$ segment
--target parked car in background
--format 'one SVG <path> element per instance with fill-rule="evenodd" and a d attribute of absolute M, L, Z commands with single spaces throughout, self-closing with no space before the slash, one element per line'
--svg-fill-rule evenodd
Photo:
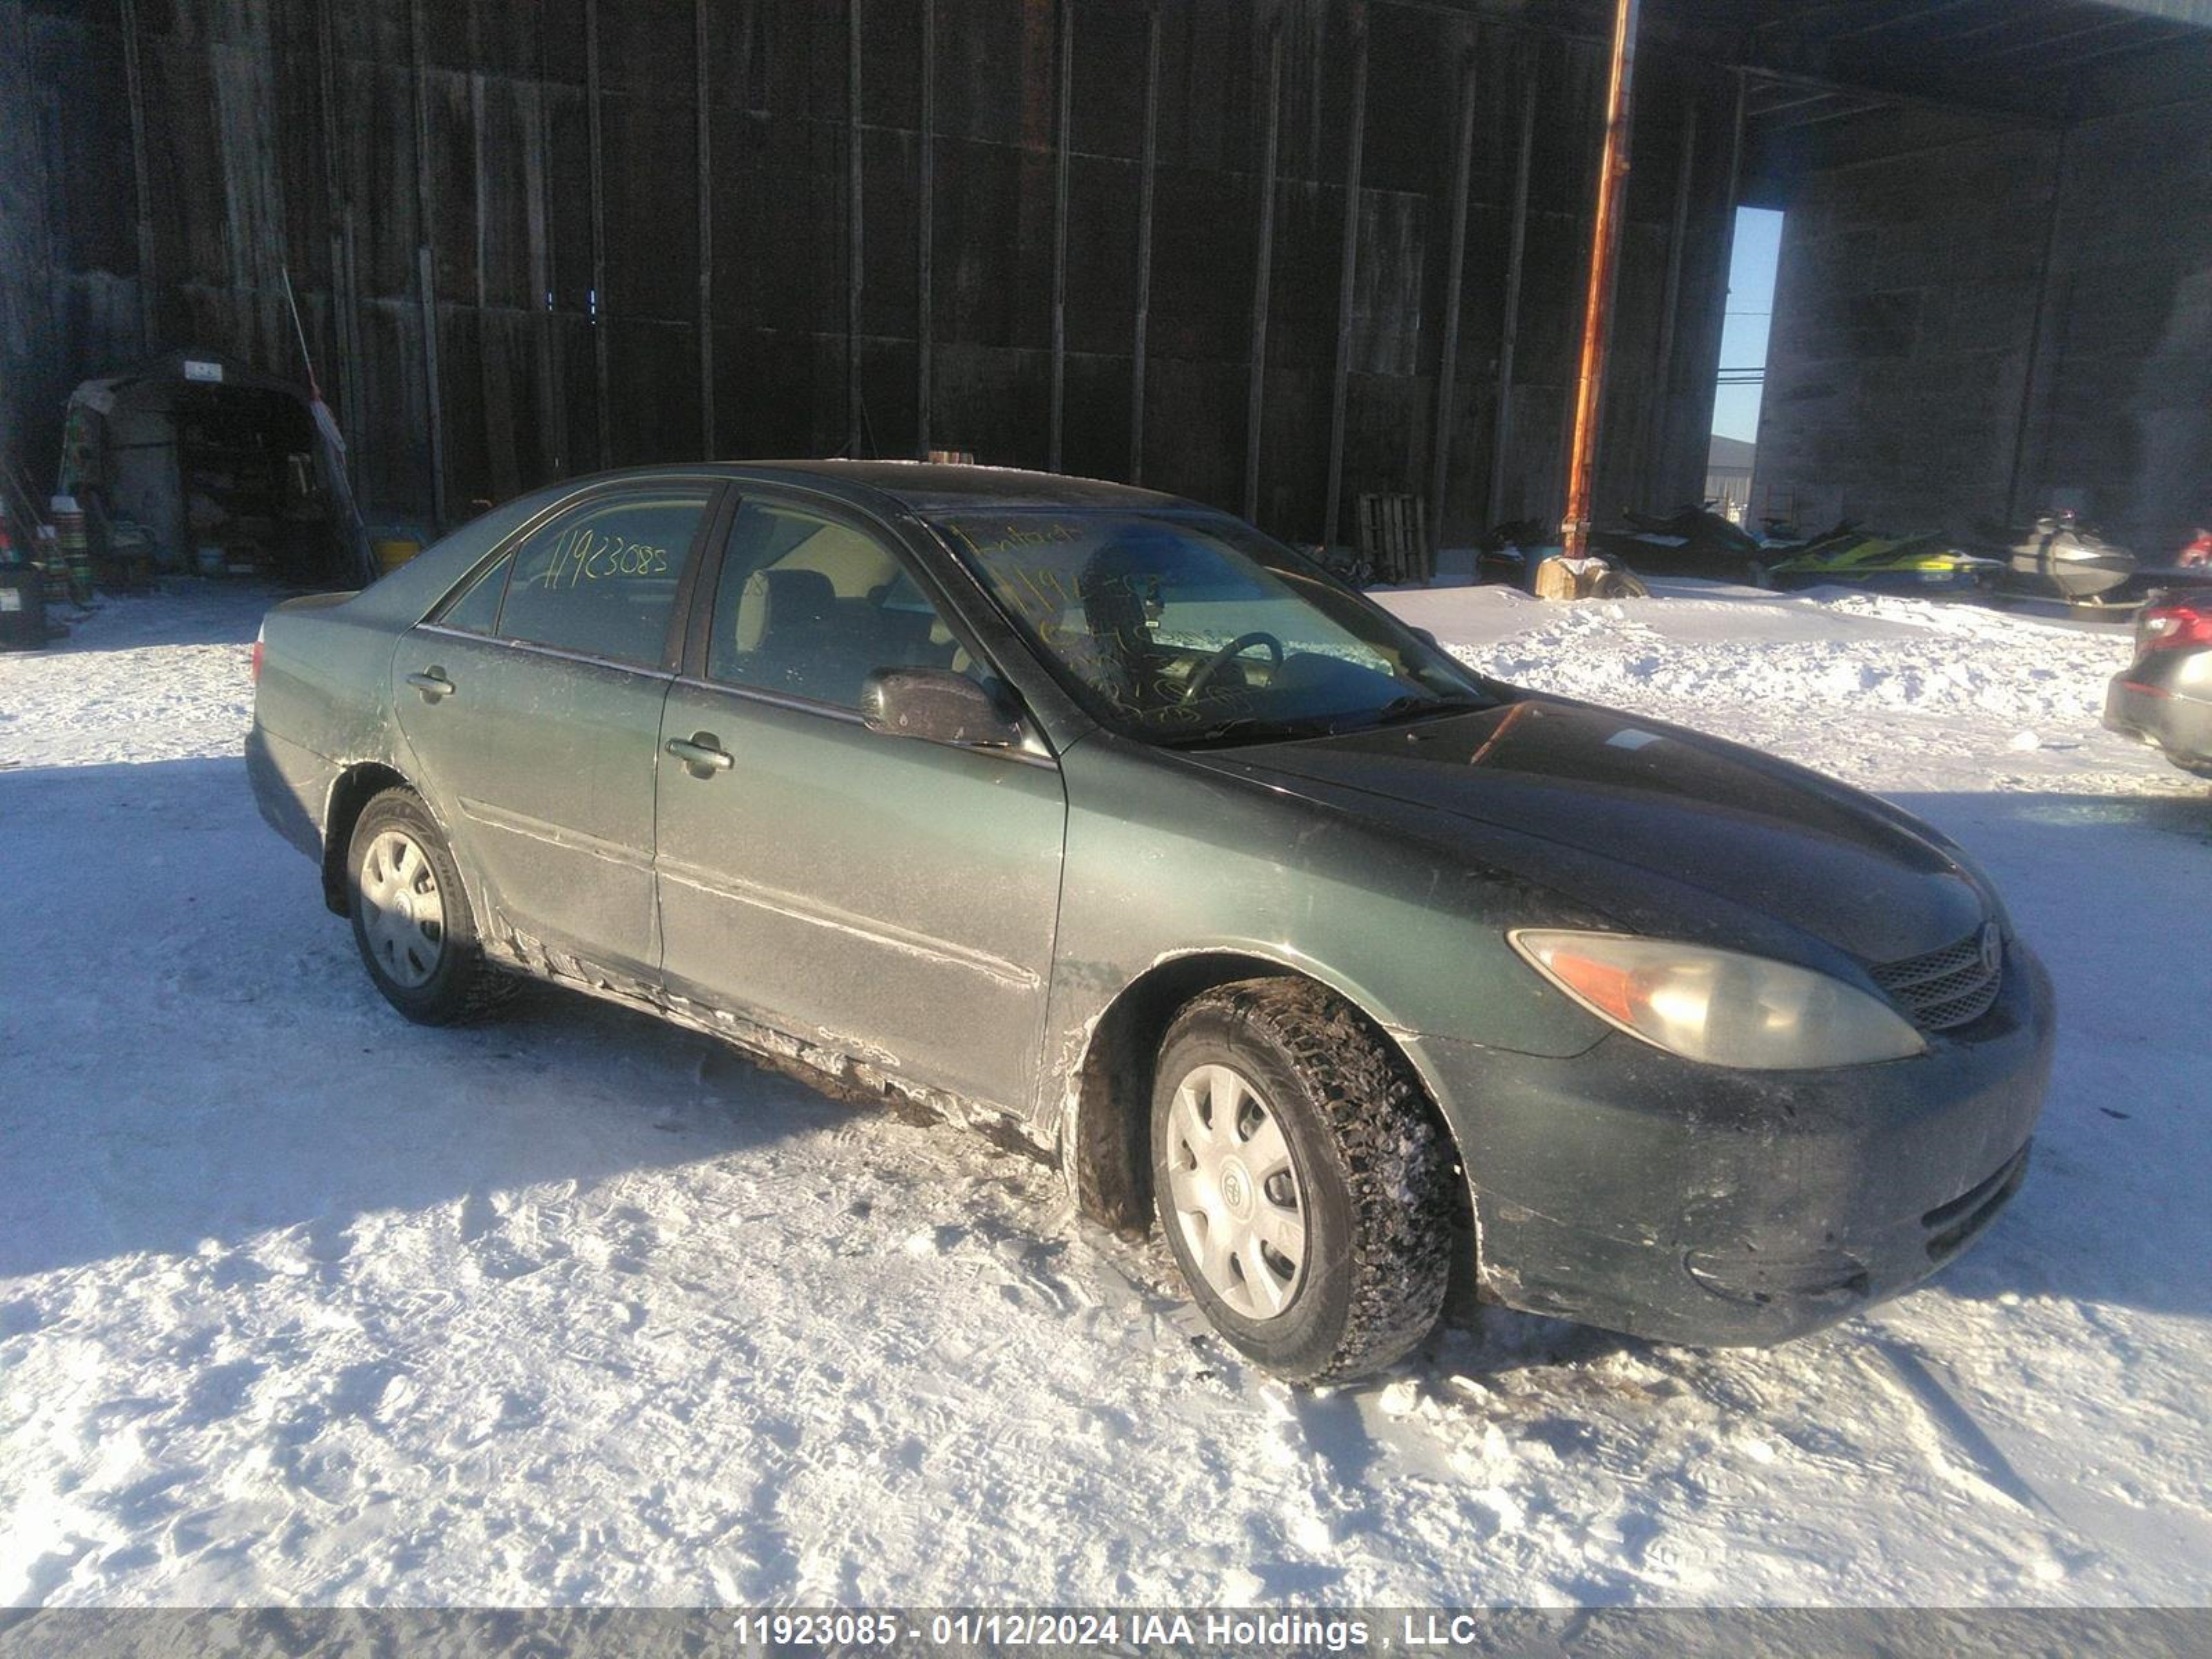
<path fill-rule="evenodd" d="M 1765 1343 L 1821 1326 L 1921 1280 L 1982 1230 L 2021 1183 L 2051 1058 L 2051 982 L 1982 873 L 1942 834 L 1885 803 L 1737 744 L 1486 679 L 1316 565 L 1221 513 L 1135 489 L 1012 471 L 881 462 L 648 469 L 558 485 L 495 510 L 362 592 L 291 600 L 265 620 L 247 761 L 264 816 L 311 857 L 380 994 L 410 1019 L 441 1024 L 489 1012 L 521 974 L 646 1010 L 830 1080 L 1009 1128 L 1060 1165 L 1087 1214 L 1116 1226 L 1159 1225 L 1193 1297 L 1231 1344 L 1290 1380 L 1346 1376 L 1392 1361 L 1430 1331 L 1460 1247 L 1495 1301 L 1674 1341 Z"/>
<path fill-rule="evenodd" d="M 2136 617 L 2136 659 L 2110 681 L 2103 719 L 2108 728 L 2157 746 L 2176 767 L 2212 777 L 2212 587 L 2192 590 L 2162 590 L 2151 595 Z"/>

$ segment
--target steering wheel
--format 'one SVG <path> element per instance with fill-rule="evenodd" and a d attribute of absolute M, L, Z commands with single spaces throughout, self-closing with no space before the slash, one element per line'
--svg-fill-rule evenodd
<path fill-rule="evenodd" d="M 1231 660 L 1254 645 L 1266 645 L 1271 654 L 1273 665 L 1279 667 L 1285 658 L 1285 649 L 1279 638 L 1264 631 L 1253 631 L 1240 635 L 1218 650 L 1191 676 L 1183 690 L 1182 702 L 1187 704 L 1196 700 L 1214 674 Z"/>

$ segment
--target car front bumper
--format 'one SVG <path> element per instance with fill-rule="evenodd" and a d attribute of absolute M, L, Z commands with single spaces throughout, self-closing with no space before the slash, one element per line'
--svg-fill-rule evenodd
<path fill-rule="evenodd" d="M 2004 987 L 1991 1011 L 1968 1028 L 1929 1037 L 1929 1053 L 1911 1060 L 1819 1072 L 1750 1073 L 1694 1064 L 1617 1033 L 1573 1059 L 1538 1058 L 1425 1038 L 1412 1045 L 1442 1097 L 1474 1190 L 1481 1281 L 1486 1294 L 1510 1306 L 1663 1340 L 1713 1346 L 1773 1343 L 1823 1327 L 1919 1282 L 1966 1246 L 2019 1188 L 2048 1079 L 2056 1017 L 2051 981 L 2031 951 L 2008 945 Z"/>

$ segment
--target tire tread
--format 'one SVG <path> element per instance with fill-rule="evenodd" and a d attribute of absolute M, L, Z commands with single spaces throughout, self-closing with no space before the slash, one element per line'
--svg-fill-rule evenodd
<path fill-rule="evenodd" d="M 1373 1024 L 1344 998 L 1309 980 L 1281 977 L 1231 982 L 1202 993 L 1184 1007 L 1170 1028 L 1162 1052 L 1193 1025 L 1218 1018 L 1231 1033 L 1255 1026 L 1289 1058 L 1322 1118 L 1344 1176 L 1353 1217 L 1350 1304 L 1334 1351 L 1289 1378 L 1306 1385 L 1340 1381 L 1382 1369 L 1403 1356 L 1432 1331 L 1444 1305 L 1454 1245 L 1454 1161 L 1449 1142 L 1419 1080 Z"/>

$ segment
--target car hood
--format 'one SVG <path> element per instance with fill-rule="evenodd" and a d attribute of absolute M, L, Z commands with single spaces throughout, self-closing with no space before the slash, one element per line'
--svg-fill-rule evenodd
<path fill-rule="evenodd" d="M 1601 708 L 1529 696 L 1482 712 L 1322 738 L 1206 751 L 1192 757 L 1367 817 L 1385 816 L 1425 836 L 1480 842 L 1483 826 L 1583 855 L 1561 860 L 1561 888 L 1640 930 L 1715 940 L 1714 915 L 1747 913 L 1810 935 L 1865 963 L 1891 962 L 1951 945 L 1996 913 L 1996 899 L 1953 845 L 1906 813 L 1869 795 L 1741 745 Z"/>

